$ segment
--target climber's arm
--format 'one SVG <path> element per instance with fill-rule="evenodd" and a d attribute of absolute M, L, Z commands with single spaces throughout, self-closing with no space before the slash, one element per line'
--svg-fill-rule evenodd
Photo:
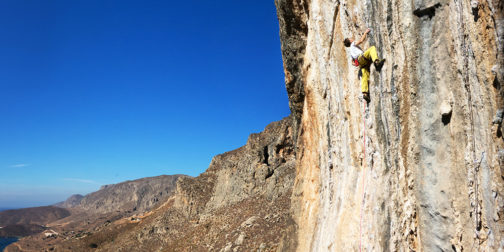
<path fill-rule="evenodd" d="M 356 47 L 357 46 L 363 42 L 364 42 L 365 38 L 366 40 L 367 35 L 370 31 L 369 27 L 362 36 L 360 40 L 355 42 Z"/>

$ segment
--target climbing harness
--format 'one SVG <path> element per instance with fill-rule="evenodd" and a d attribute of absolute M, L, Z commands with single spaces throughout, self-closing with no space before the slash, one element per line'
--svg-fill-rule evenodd
<path fill-rule="evenodd" d="M 360 215 L 360 224 L 359 228 L 360 236 L 359 247 L 359 251 L 362 251 L 362 231 L 363 213 L 365 198 L 366 186 L 365 182 L 366 174 L 366 166 L 367 162 L 366 157 L 366 122 L 365 118 L 367 105 L 367 101 L 365 99 L 364 101 L 364 110 L 363 119 L 364 123 L 363 132 L 363 151 L 364 155 L 363 162 L 363 170 L 362 189 L 363 187 Z"/>
<path fill-rule="evenodd" d="M 355 67 L 359 67 L 359 63 L 358 59 L 352 59 L 352 63 Z"/>

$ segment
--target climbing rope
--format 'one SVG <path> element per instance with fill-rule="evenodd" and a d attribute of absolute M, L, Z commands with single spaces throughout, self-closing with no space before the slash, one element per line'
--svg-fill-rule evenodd
<path fill-rule="evenodd" d="M 362 189 L 363 187 L 362 194 L 362 198 L 360 214 L 360 226 L 359 230 L 360 234 L 359 249 L 359 251 L 362 251 L 362 230 L 363 212 L 365 197 L 365 193 L 366 187 L 365 189 L 366 183 L 365 185 L 366 171 L 366 162 L 367 164 L 366 157 L 366 122 L 365 117 L 367 105 L 367 101 L 365 99 L 364 102 L 364 108 L 363 119 L 364 123 L 363 132 L 363 151 L 364 155 L 363 162 L 363 170 Z"/>

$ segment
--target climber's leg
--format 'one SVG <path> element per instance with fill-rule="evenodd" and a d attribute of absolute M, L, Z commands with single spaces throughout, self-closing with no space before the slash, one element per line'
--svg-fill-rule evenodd
<path fill-rule="evenodd" d="M 368 93 L 369 92 L 368 87 L 369 75 L 370 75 L 368 66 L 363 68 L 360 68 L 361 74 L 362 75 L 361 80 L 361 92 L 366 93 Z"/>
<path fill-rule="evenodd" d="M 376 48 L 375 46 L 372 46 L 366 50 L 363 54 L 362 56 L 368 60 L 372 62 L 374 62 L 376 70 L 379 71 L 381 71 L 381 69 L 383 66 L 385 59 L 379 59 L 377 55 Z"/>
<path fill-rule="evenodd" d="M 375 62 L 377 60 L 378 60 L 377 52 L 375 46 L 372 46 L 366 50 L 363 54 L 364 57 L 370 61 Z"/>
<path fill-rule="evenodd" d="M 362 56 L 359 56 L 357 60 L 358 60 L 360 68 L 361 67 L 368 67 L 366 66 L 370 65 L 371 62 L 367 59 L 363 56 L 365 55 L 360 55 Z M 359 71 L 360 73 L 360 70 Z"/>

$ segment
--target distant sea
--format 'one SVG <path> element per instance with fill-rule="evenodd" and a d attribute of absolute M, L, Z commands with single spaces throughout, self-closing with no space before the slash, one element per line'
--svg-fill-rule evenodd
<path fill-rule="evenodd" d="M 5 248 L 12 243 L 16 242 L 18 239 L 19 238 L 11 237 L 0 237 L 0 251 L 3 251 L 4 247 Z"/>
<path fill-rule="evenodd" d="M 15 237 L 0 237 L 0 251 L 3 251 L 3 249 L 12 243 L 16 242 L 19 239 Z M 0 208 L 0 212 L 3 211 L 13 209 L 11 208 Z"/>

